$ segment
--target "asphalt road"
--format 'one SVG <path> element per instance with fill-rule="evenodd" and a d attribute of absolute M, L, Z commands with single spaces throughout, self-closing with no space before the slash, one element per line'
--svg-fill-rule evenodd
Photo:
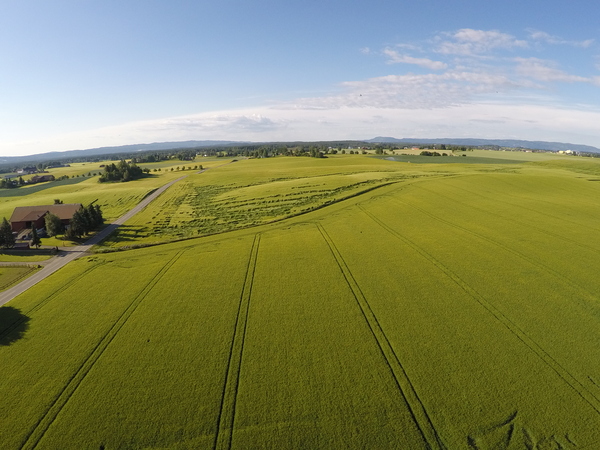
<path fill-rule="evenodd" d="M 53 258 L 44 263 L 44 267 L 18 284 L 0 293 L 0 306 L 5 304 L 31 287 L 66 265 L 70 262 L 86 254 L 92 246 L 98 243 L 109 235 L 121 225 L 143 209 L 173 184 L 187 177 L 187 174 L 174 180 L 164 185 L 145 198 L 137 205 L 80 246 L 70 247 L 66 250 L 62 251 Z"/>

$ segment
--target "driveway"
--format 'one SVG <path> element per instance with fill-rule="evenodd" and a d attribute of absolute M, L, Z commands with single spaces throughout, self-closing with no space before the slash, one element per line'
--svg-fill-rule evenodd
<path fill-rule="evenodd" d="M 117 228 L 143 209 L 160 195 L 167 189 L 175 183 L 187 177 L 187 174 L 164 185 L 145 198 L 137 205 L 129 211 L 114 221 L 83 244 L 75 247 L 67 247 L 57 255 L 51 259 L 38 263 L 29 263 L 26 265 L 36 264 L 43 265 L 43 268 L 16 285 L 0 293 L 0 306 L 5 304 L 28 289 L 63 267 L 70 262 L 86 254 L 92 246 L 100 242 L 113 232 Z"/>

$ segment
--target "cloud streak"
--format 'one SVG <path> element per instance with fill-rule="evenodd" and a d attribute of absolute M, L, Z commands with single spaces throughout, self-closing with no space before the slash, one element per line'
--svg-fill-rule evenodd
<path fill-rule="evenodd" d="M 387 48 L 382 51 L 389 58 L 388 61 L 389 64 L 395 64 L 399 63 L 412 64 L 420 66 L 426 68 L 434 70 L 440 70 L 445 69 L 449 66 L 447 64 L 439 61 L 435 61 L 427 58 L 417 58 L 402 54 L 401 54 L 394 50 Z"/>
<path fill-rule="evenodd" d="M 451 55 L 476 56 L 488 53 L 497 49 L 525 48 L 529 46 L 525 40 L 518 40 L 514 36 L 494 30 L 490 31 L 470 29 L 465 28 L 453 33 L 447 33 L 436 38 L 438 42 L 435 51 L 442 54 Z"/>
<path fill-rule="evenodd" d="M 555 45 L 567 45 L 575 47 L 588 48 L 592 46 L 595 42 L 594 38 L 581 41 L 561 39 L 561 38 L 539 30 L 529 29 L 530 36 L 534 41 L 543 42 Z"/>

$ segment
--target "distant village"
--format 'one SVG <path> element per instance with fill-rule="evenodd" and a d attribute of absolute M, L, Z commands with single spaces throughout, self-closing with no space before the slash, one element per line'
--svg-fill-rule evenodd
<path fill-rule="evenodd" d="M 56 163 L 51 165 L 38 164 L 37 166 L 25 166 L 16 170 L 16 175 L 14 174 L 5 175 L 0 181 L 0 188 L 9 188 L 40 183 L 42 182 L 57 181 L 54 175 L 48 173 L 46 169 L 62 167 L 70 167 L 70 164 L 64 164 Z M 22 176 L 33 175 L 33 176 L 26 180 Z"/>

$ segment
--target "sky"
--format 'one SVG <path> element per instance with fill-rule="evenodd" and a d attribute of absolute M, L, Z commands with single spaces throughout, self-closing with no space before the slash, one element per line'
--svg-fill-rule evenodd
<path fill-rule="evenodd" d="M 107 146 L 189 140 L 273 141 L 367 139 L 379 136 L 402 138 L 476 138 L 556 141 L 600 146 L 600 4 L 591 1 L 533 0 L 476 1 L 472 0 L 369 1 L 313 0 L 116 0 L 0 0 L 0 157 Z"/>

